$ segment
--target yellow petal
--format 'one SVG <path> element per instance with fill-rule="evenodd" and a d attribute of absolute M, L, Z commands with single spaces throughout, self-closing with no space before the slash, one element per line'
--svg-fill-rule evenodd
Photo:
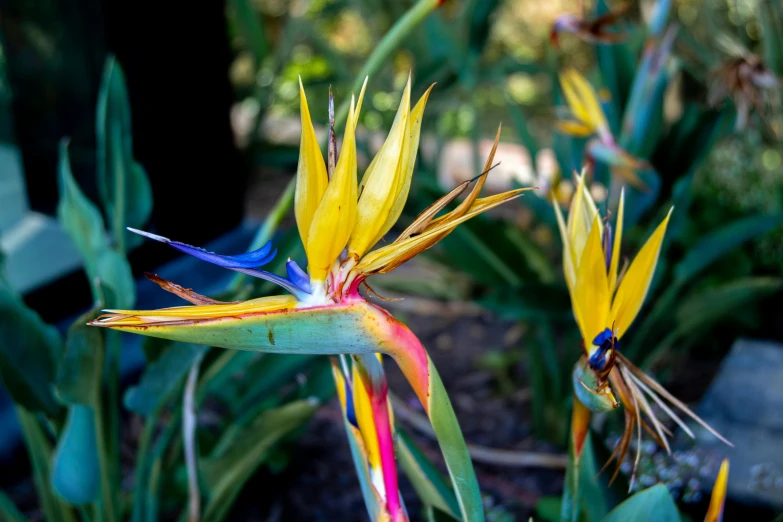
<path fill-rule="evenodd" d="M 579 73 L 573 69 L 568 69 L 561 77 L 561 84 L 564 76 L 566 81 L 563 85 L 567 101 L 574 115 L 586 125 L 591 127 L 599 131 L 604 131 L 608 130 L 608 125 L 606 119 L 595 91 L 588 81 Z M 565 85 L 569 85 L 567 91 Z"/>
<path fill-rule="evenodd" d="M 313 217 L 327 187 L 328 180 L 326 167 L 313 126 L 304 90 L 300 79 L 300 109 L 302 126 L 295 196 L 295 214 L 298 228 L 303 245 L 307 248 L 308 242 L 308 236 Z"/>
<path fill-rule="evenodd" d="M 623 230 L 624 208 L 624 189 L 621 189 L 621 192 L 618 206 L 617 217 L 615 221 L 615 227 L 611 261 L 608 275 L 609 277 L 609 287 L 610 295 L 614 293 L 617 279 L 621 246 L 621 241 Z"/>
<path fill-rule="evenodd" d="M 585 345 L 589 347 L 596 335 L 609 326 L 606 321 L 609 313 L 610 302 L 605 257 L 603 251 L 601 233 L 596 222 L 601 219 L 596 215 L 579 264 L 574 292 L 573 306 Z"/>
<path fill-rule="evenodd" d="M 562 212 L 554 194 L 551 194 L 551 201 L 555 210 L 558 227 L 560 233 L 563 250 L 563 265 L 565 278 L 570 291 L 573 290 L 576 279 L 576 260 L 573 251 L 570 246 L 568 234 Z"/>
<path fill-rule="evenodd" d="M 570 207 L 568 216 L 567 229 L 569 233 L 570 245 L 577 263 L 581 260 L 583 251 L 593 223 L 596 223 L 599 228 L 599 233 L 603 233 L 603 226 L 601 220 L 594 220 L 598 214 L 597 208 L 586 186 L 586 173 L 584 169 L 582 175 L 577 176 L 578 182 Z"/>
<path fill-rule="evenodd" d="M 708 510 L 705 518 L 705 522 L 721 522 L 723 518 L 723 512 L 727 489 L 727 485 L 729 469 L 729 460 L 725 457 L 721 464 L 719 472 L 714 485 Z"/>
<path fill-rule="evenodd" d="M 559 79 L 564 96 L 571 112 L 575 118 L 585 125 L 592 128 L 589 115 L 580 98 L 576 88 L 572 82 L 572 69 L 567 69 L 559 74 Z"/>
<path fill-rule="evenodd" d="M 346 413 L 347 402 L 346 387 L 346 381 L 344 375 L 335 358 L 331 358 L 330 362 L 331 364 L 333 377 L 342 411 Z"/>
<path fill-rule="evenodd" d="M 473 187 L 466 198 L 453 210 L 434 220 L 424 229 L 427 230 L 435 226 L 439 226 L 443 223 L 459 218 L 469 211 L 474 209 L 478 203 L 477 200 L 479 194 L 483 187 L 491 169 L 497 149 L 501 132 L 501 126 L 499 125 L 493 145 L 486 161 L 481 175 L 479 175 Z M 491 204 L 492 198 L 483 198 L 481 205 Z"/>
<path fill-rule="evenodd" d="M 402 241 L 393 243 L 373 251 L 366 255 L 355 268 L 356 271 L 367 275 L 389 272 L 421 252 L 431 247 L 446 236 L 458 225 L 479 214 L 517 197 L 521 196 L 523 192 L 530 189 L 518 189 L 477 200 L 468 212 L 459 218 L 441 221 L 422 233 L 408 238 Z"/>
<path fill-rule="evenodd" d="M 398 183 L 395 189 L 396 197 L 385 223 L 372 243 L 375 244 L 393 227 L 401 215 L 407 199 L 409 192 L 416 159 L 419 146 L 421 125 L 426 104 L 431 91 L 434 86 L 433 83 L 422 96 L 412 110 L 409 119 L 409 133 L 407 149 L 407 156 L 405 159 L 405 169 L 402 176 L 398 177 Z"/>
<path fill-rule="evenodd" d="M 638 253 L 621 281 L 612 304 L 611 316 L 615 322 L 615 329 L 619 330 L 618 339 L 623 336 L 635 318 L 643 303 L 649 288 L 655 269 L 668 222 L 672 212 L 673 207 Z"/>
<path fill-rule="evenodd" d="M 339 159 L 322 199 L 314 215 L 308 235 L 307 246 L 308 270 L 312 279 L 316 281 L 324 281 L 333 263 L 344 249 L 353 228 L 356 219 L 357 197 L 357 170 L 355 132 L 356 111 L 352 100 L 351 106 Z"/>
<path fill-rule="evenodd" d="M 96 319 L 96 323 L 105 324 L 111 323 L 112 326 L 128 326 L 179 320 L 213 318 L 233 317 L 256 313 L 269 312 L 295 308 L 298 299 L 290 295 L 264 297 L 237 303 L 211 305 L 174 307 L 155 310 L 105 310 L 111 316 L 102 316 Z"/>
<path fill-rule="evenodd" d="M 370 399 L 366 389 L 355 364 L 354 363 L 352 383 L 354 406 L 357 420 L 363 441 L 368 454 L 368 460 L 372 469 L 378 470 L 381 466 L 379 446 Z"/>
<path fill-rule="evenodd" d="M 358 259 L 373 245 L 388 217 L 397 195 L 398 180 L 404 176 L 407 170 L 406 163 L 409 128 L 411 80 L 409 76 L 393 125 L 385 142 L 368 168 L 360 184 L 361 190 L 357 208 L 357 219 L 348 246 L 348 254 Z"/>
<path fill-rule="evenodd" d="M 353 120 L 354 122 L 354 128 L 358 128 L 358 122 L 365 93 L 369 77 L 366 76 L 361 89 L 356 106 Z"/>
<path fill-rule="evenodd" d="M 591 135 L 594 131 L 592 128 L 579 122 L 561 120 L 555 122 L 556 129 L 564 134 L 579 137 L 585 137 Z"/>

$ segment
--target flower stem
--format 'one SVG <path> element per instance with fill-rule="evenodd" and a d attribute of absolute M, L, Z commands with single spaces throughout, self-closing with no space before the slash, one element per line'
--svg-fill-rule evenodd
<path fill-rule="evenodd" d="M 198 522 L 200 518 L 201 504 L 198 477 L 197 452 L 195 439 L 197 423 L 197 417 L 195 407 L 195 393 L 197 385 L 200 365 L 203 358 L 204 351 L 200 351 L 194 359 L 189 372 L 183 394 L 183 421 L 182 425 L 185 457 L 188 479 L 189 502 L 188 511 L 188 522 Z"/>

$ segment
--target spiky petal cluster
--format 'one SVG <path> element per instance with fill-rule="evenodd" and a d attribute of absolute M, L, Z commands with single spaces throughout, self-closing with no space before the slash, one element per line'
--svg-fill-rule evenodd
<path fill-rule="evenodd" d="M 153 275 L 152 280 L 195 305 L 155 310 L 110 310 L 90 324 L 156 337 L 232 349 L 282 353 L 349 354 L 361 379 L 357 381 L 352 374 L 335 375 L 344 388 L 352 385 L 357 400 L 370 399 L 373 430 L 364 415 L 354 415 L 367 454 L 366 463 L 370 470 L 380 470 L 373 483 L 383 502 L 377 513 L 379 518 L 400 521 L 408 519 L 398 497 L 391 422 L 386 406 L 385 378 L 379 362 L 370 354 L 381 351 L 393 357 L 411 384 L 433 422 L 448 467 L 463 516 L 467 520 L 483 520 L 480 492 L 459 428 L 441 381 L 424 348 L 407 328 L 378 307 L 363 300 L 357 288 L 368 276 L 390 271 L 447 236 L 458 224 L 522 194 L 524 188 L 478 199 L 493 160 L 499 133 L 483 174 L 451 191 L 424 210 L 396 240 L 371 252 L 371 248 L 396 224 L 407 199 L 420 136 L 421 122 L 429 91 L 411 108 L 409 78 L 393 124 L 385 142 L 358 182 L 355 133 L 365 89 L 351 101 L 341 152 L 332 170 L 333 152 L 328 169 L 317 142 L 305 94 L 300 81 L 302 132 L 295 198 L 296 223 L 307 255 L 307 271 L 289 259 L 285 277 L 258 269 L 275 255 L 270 245 L 244 255 L 220 255 L 145 232 L 135 231 L 203 260 L 231 270 L 272 281 L 288 291 L 290 295 L 259 298 L 243 302 L 221 303 Z M 473 189 L 455 209 L 437 216 L 473 183 Z M 346 417 L 351 415 L 345 399 Z"/>
<path fill-rule="evenodd" d="M 593 412 L 610 411 L 623 403 L 626 423 L 624 434 L 613 455 L 622 461 L 635 430 L 639 438 L 643 427 L 669 453 L 668 430 L 657 418 L 650 404 L 650 399 L 691 436 L 691 431 L 669 405 L 669 403 L 704 426 L 724 442 L 728 442 L 653 379 L 633 365 L 621 352 L 620 341 L 630 328 L 643 304 L 652 280 L 672 208 L 629 265 L 620 268 L 620 260 L 624 210 L 624 193 L 620 196 L 614 235 L 608 221 L 604 223 L 586 186 L 584 175 L 578 177 L 577 187 L 570 205 L 566 222 L 558 204 L 553 200 L 563 247 L 563 263 L 565 279 L 570 293 L 573 312 L 583 338 L 584 352 L 573 372 L 575 396 Z"/>
<path fill-rule="evenodd" d="M 585 156 L 589 165 L 597 161 L 607 165 L 615 172 L 637 188 L 646 189 L 645 185 L 635 172 L 647 168 L 647 162 L 628 153 L 618 145 L 612 133 L 596 92 L 584 76 L 573 69 L 567 69 L 559 75 L 562 91 L 571 114 L 571 118 L 560 120 L 556 123 L 558 130 L 565 134 L 577 137 L 591 137 L 585 148 Z"/>

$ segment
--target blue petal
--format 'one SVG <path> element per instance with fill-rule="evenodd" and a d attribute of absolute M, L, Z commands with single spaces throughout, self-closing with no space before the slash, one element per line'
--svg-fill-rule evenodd
<path fill-rule="evenodd" d="M 593 341 L 592 344 L 596 346 L 601 346 L 604 342 L 612 338 L 612 334 L 611 329 L 607 328 L 597 335 Z"/>
<path fill-rule="evenodd" d="M 157 241 L 165 243 L 182 252 L 193 256 L 201 260 L 226 268 L 245 268 L 249 269 L 265 265 L 273 259 L 276 254 L 276 250 L 272 252 L 272 244 L 269 242 L 259 249 L 251 252 L 235 255 L 220 255 L 198 247 L 193 246 L 157 235 L 129 228 L 129 230 L 136 233 Z"/>
<path fill-rule="evenodd" d="M 253 269 L 267 263 L 273 259 L 277 252 L 272 250 L 271 241 L 259 249 L 245 254 L 230 256 L 224 256 L 207 251 L 203 249 L 168 239 L 164 237 L 128 227 L 130 231 L 151 239 L 167 244 L 180 251 L 193 256 L 201 260 L 232 270 L 269 281 L 282 287 L 301 300 L 310 293 L 309 280 L 306 289 L 284 278 L 263 270 Z"/>
<path fill-rule="evenodd" d="M 312 292 L 309 275 L 301 269 L 295 261 L 289 259 L 286 263 L 286 271 L 289 280 L 299 288 L 309 294 Z"/>
<path fill-rule="evenodd" d="M 232 270 L 254 277 L 260 278 L 276 284 L 282 287 L 301 300 L 309 293 L 300 288 L 287 279 L 267 271 L 262 270 L 241 268 L 226 267 Z"/>
<path fill-rule="evenodd" d="M 359 429 L 358 421 L 356 417 L 355 407 L 354 406 L 352 388 L 349 386 L 347 386 L 345 391 L 346 399 L 346 416 L 348 420 L 355 428 Z"/>

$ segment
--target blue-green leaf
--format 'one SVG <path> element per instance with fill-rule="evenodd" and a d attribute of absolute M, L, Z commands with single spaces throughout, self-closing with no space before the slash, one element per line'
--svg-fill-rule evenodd
<path fill-rule="evenodd" d="M 56 394 L 62 401 L 76 405 L 96 405 L 99 394 L 104 353 L 104 332 L 96 328 L 87 326 L 87 322 L 96 317 L 98 311 L 92 310 L 80 317 L 70 328 L 66 337 L 65 351 L 58 367 L 56 383 Z"/>
<path fill-rule="evenodd" d="M 10 522 L 30 522 L 21 512 L 9 497 L 2 491 L 0 491 L 0 519 Z"/>
<path fill-rule="evenodd" d="M 149 415 L 158 409 L 161 405 L 180 384 L 187 373 L 193 361 L 207 347 L 190 344 L 180 343 L 169 343 L 170 345 L 155 361 L 149 364 L 142 376 L 139 384 L 128 389 L 124 398 L 126 408 L 142 415 Z"/>
<path fill-rule="evenodd" d="M 675 278 L 680 284 L 689 280 L 722 256 L 749 240 L 762 235 L 775 228 L 783 225 L 783 214 L 763 214 L 760 215 L 742 218 L 709 233 L 691 247 L 684 258 L 676 267 L 674 272 Z"/>
<path fill-rule="evenodd" d="M 648 489 L 638 492 L 619 505 L 604 518 L 602 522 L 680 522 L 681 520 L 678 510 L 667 488 L 661 483 Z"/>
<path fill-rule="evenodd" d="M 111 56 L 106 60 L 96 113 L 97 173 L 99 191 L 116 241 L 120 250 L 125 251 L 124 243 L 141 241 L 140 237 L 130 234 L 125 230 L 126 226 L 140 228 L 147 222 L 152 209 L 152 192 L 145 170 L 133 157 L 130 106 L 123 72 L 115 57 Z"/>
<path fill-rule="evenodd" d="M 100 470 L 96 437 L 96 431 L 94 411 L 91 406 L 78 405 L 70 407 L 67 422 L 59 439 L 53 460 L 51 480 L 54 491 L 71 505 L 77 506 L 91 503 L 98 499 L 100 491 Z"/>
<path fill-rule="evenodd" d="M 293 402 L 279 408 L 261 413 L 252 424 L 248 426 L 230 449 L 219 456 L 201 460 L 201 468 L 209 500 L 204 511 L 202 522 L 218 522 L 225 519 L 235 499 L 244 484 L 261 463 L 269 456 L 269 451 L 276 442 L 310 418 L 320 403 L 312 398 Z"/>
<path fill-rule="evenodd" d="M 0 288 L 0 376 L 13 400 L 31 412 L 40 412 L 52 414 L 58 411 L 59 405 L 53 393 L 56 368 L 56 362 L 62 352 L 62 341 L 56 329 L 48 325 L 32 310 L 26 307 L 23 302 L 8 290 Z"/>
<path fill-rule="evenodd" d="M 426 506 L 433 506 L 446 513 L 454 519 L 459 520 L 460 516 L 459 506 L 450 485 L 445 482 L 444 478 L 437 469 L 417 447 L 409 436 L 403 431 L 398 428 L 396 432 L 397 436 L 396 440 L 397 456 L 402 467 L 417 493 L 419 497 Z"/>

